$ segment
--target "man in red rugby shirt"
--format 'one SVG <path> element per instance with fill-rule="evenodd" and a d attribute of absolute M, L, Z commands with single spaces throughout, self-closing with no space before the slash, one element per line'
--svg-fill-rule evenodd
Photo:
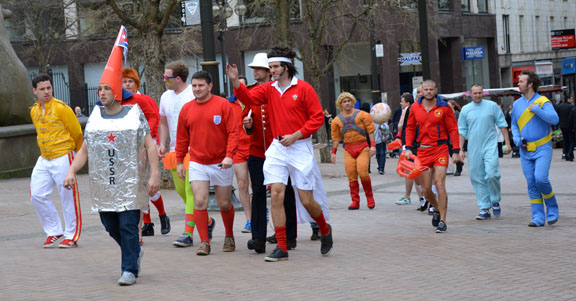
<path fill-rule="evenodd" d="M 192 88 L 196 99 L 190 101 L 183 106 L 178 119 L 176 152 L 177 164 L 177 172 L 180 178 L 185 179 L 186 167 L 189 171 L 189 179 L 195 199 L 194 214 L 194 221 L 201 239 L 201 243 L 196 255 L 208 255 L 211 250 L 208 232 L 208 214 L 207 209 L 210 185 L 214 186 L 216 199 L 221 210 L 221 214 L 226 232 L 223 249 L 224 252 L 235 252 L 235 243 L 233 234 L 234 208 L 231 202 L 231 191 L 234 173 L 232 168 L 234 154 L 238 145 L 238 118 L 235 114 L 233 106 L 224 98 L 211 94 L 212 82 L 210 74 L 205 71 L 198 71 L 192 77 Z M 184 158 L 189 151 L 190 162 L 188 167 L 183 165 Z"/>
<path fill-rule="evenodd" d="M 423 95 L 411 107 L 408 121 L 406 127 L 406 149 L 405 154 L 407 158 L 411 155 L 414 139 L 418 130 L 417 142 L 421 144 L 418 149 L 418 157 L 423 167 L 430 168 L 421 174 L 420 178 L 423 192 L 426 198 L 435 209 L 432 220 L 432 224 L 436 229 L 436 233 L 442 233 L 446 232 L 447 195 L 445 183 L 446 171 L 449 161 L 448 141 L 459 141 L 459 137 L 457 121 L 451 107 L 437 95 L 436 83 L 431 80 L 425 80 L 422 85 Z M 459 148 L 454 147 L 452 158 L 454 162 L 460 162 Z M 435 183 L 438 195 L 437 200 L 432 189 Z"/>
<path fill-rule="evenodd" d="M 295 77 L 296 71 L 293 62 L 295 54 L 291 49 L 283 47 L 275 47 L 268 54 L 268 61 L 271 74 L 275 81 L 259 85 L 249 91 L 238 79 L 238 70 L 236 65 L 227 65 L 227 74 L 233 84 L 235 96 L 250 105 L 268 104 L 271 124 L 274 140 L 266 152 L 264 167 L 265 184 L 271 186 L 272 214 L 278 246 L 265 260 L 274 262 L 288 259 L 286 235 L 286 219 L 284 207 L 284 196 L 289 176 L 297 189 L 301 203 L 309 214 L 318 224 L 322 235 L 321 242 L 321 253 L 324 257 L 329 255 L 333 246 L 331 226 L 326 222 L 321 205 L 314 199 L 314 190 L 323 190 L 323 182 L 316 177 L 318 168 L 314 155 L 310 136 L 324 124 L 324 114 L 317 95 L 311 85 Z"/>
<path fill-rule="evenodd" d="M 159 113 L 159 109 L 154 99 L 144 94 L 141 94 L 139 90 L 140 86 L 140 79 L 136 70 L 132 68 L 124 68 L 122 71 L 122 88 L 130 93 L 123 93 L 122 105 L 134 104 L 137 103 L 145 113 L 151 131 L 151 135 L 154 140 L 157 139 L 160 116 Z M 158 211 L 159 217 L 161 224 L 161 234 L 168 234 L 171 229 L 169 217 L 166 214 L 162 197 L 159 190 L 155 195 L 150 197 L 149 199 L 155 206 Z M 143 214 L 143 219 L 142 221 L 144 224 L 141 230 L 141 236 L 154 236 L 154 224 L 152 223 L 149 210 L 148 212 Z"/>

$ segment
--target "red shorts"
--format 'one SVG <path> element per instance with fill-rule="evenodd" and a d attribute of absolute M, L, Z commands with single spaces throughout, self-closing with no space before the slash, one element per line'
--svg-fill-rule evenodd
<path fill-rule="evenodd" d="M 359 141 L 361 142 L 350 143 L 345 145 L 344 148 L 352 157 L 352 158 L 357 159 L 364 149 L 368 147 L 367 141 Z"/>
<path fill-rule="evenodd" d="M 250 146 L 250 138 L 248 135 L 248 139 L 239 139 L 239 141 L 238 146 L 233 158 L 233 163 L 237 164 L 239 163 L 246 162 L 248 161 Z"/>
<path fill-rule="evenodd" d="M 430 147 L 428 148 L 419 148 L 418 151 L 418 156 L 417 156 L 421 163 L 421 166 L 430 168 L 434 166 L 442 166 L 447 167 L 449 163 L 449 155 L 448 144 L 443 145 Z"/>

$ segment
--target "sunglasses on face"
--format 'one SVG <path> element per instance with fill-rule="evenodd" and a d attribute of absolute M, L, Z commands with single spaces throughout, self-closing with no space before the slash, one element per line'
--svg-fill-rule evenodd
<path fill-rule="evenodd" d="M 165 74 L 163 74 L 164 81 L 168 81 L 168 80 L 176 78 L 176 76 L 168 76 Z"/>

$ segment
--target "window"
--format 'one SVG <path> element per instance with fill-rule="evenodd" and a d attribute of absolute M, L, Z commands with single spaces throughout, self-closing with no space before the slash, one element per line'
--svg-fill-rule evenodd
<path fill-rule="evenodd" d="M 438 6 L 440 10 L 452 10 L 452 5 L 451 0 L 439 0 L 438 2 Z"/>
<path fill-rule="evenodd" d="M 505 53 L 510 53 L 510 34 L 509 19 L 509 15 L 503 15 L 503 23 L 504 45 L 504 49 Z"/>
<path fill-rule="evenodd" d="M 541 25 L 540 18 L 540 16 L 535 16 L 535 25 L 533 30 L 534 36 L 535 45 L 534 46 L 535 49 L 534 50 L 538 51 L 542 48 L 540 44 L 540 34 L 539 30 Z"/>
<path fill-rule="evenodd" d="M 417 8 L 417 0 L 398 0 L 398 6 L 404 8 L 409 8 L 413 9 Z"/>
<path fill-rule="evenodd" d="M 464 12 L 470 12 L 470 0 L 461 0 L 461 5 L 463 13 Z"/>
<path fill-rule="evenodd" d="M 479 14 L 480 13 L 488 13 L 488 5 L 487 0 L 477 0 L 477 5 Z"/>
<path fill-rule="evenodd" d="M 275 11 L 274 6 L 271 6 L 267 1 L 251 0 L 245 0 L 245 4 L 247 8 L 247 11 L 242 21 L 246 24 L 255 24 L 265 22 L 273 19 L 275 15 Z M 289 0 L 290 20 L 301 20 L 300 7 L 300 0 Z"/>
<path fill-rule="evenodd" d="M 524 26 L 524 17 L 525 16 L 521 15 L 519 17 L 519 48 L 520 52 L 523 52 L 523 44 Z"/>

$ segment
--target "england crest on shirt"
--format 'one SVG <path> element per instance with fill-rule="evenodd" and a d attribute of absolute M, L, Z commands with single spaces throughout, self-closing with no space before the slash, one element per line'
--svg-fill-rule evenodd
<path fill-rule="evenodd" d="M 222 119 L 221 116 L 222 115 L 214 115 L 213 118 L 214 123 L 217 125 L 219 125 L 220 124 Z"/>

